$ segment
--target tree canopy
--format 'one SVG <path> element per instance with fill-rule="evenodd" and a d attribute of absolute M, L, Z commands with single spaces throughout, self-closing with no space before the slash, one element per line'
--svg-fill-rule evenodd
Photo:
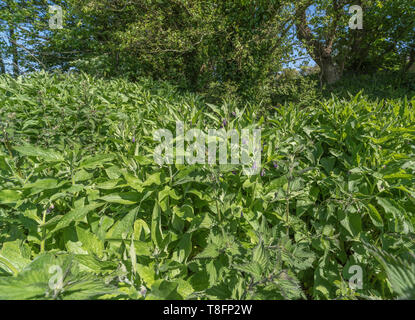
<path fill-rule="evenodd" d="M 298 57 L 297 47 L 302 47 L 321 70 L 321 78 L 327 83 L 333 83 L 340 79 L 344 73 L 372 73 L 382 70 L 409 70 L 415 59 L 415 0 L 359 0 L 302 0 L 298 1 L 278 0 L 231 0 L 227 1 L 215 0 L 201 1 L 187 0 L 59 0 L 53 3 L 63 8 L 62 29 L 52 29 L 47 25 L 52 14 L 49 10 L 50 2 L 46 0 L 15 1 L 3 0 L 0 4 L 0 31 L 3 37 L 0 41 L 0 72 L 8 71 L 16 75 L 25 70 L 45 69 L 80 70 L 103 77 L 126 76 L 132 80 L 146 76 L 156 79 L 168 79 L 185 88 L 201 92 L 219 92 L 223 90 L 251 95 L 259 88 L 266 90 L 288 63 Z M 363 29 L 351 29 L 348 23 L 354 13 L 348 10 L 353 5 L 361 6 L 363 14 Z"/>

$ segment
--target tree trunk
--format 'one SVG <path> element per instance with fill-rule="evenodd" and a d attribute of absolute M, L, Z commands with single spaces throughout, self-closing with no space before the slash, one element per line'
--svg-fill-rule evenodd
<path fill-rule="evenodd" d="M 3 62 L 3 58 L 0 54 L 0 74 L 4 74 L 6 73 L 4 61 Z"/>
<path fill-rule="evenodd" d="M 295 14 L 296 16 L 296 30 L 298 39 L 306 46 L 307 51 L 311 57 L 321 69 L 321 76 L 325 83 L 332 84 L 341 79 L 341 72 L 334 62 L 332 53 L 333 49 L 333 44 L 336 34 L 337 24 L 340 17 L 340 12 L 341 8 L 337 8 L 338 12 L 333 23 L 329 37 L 324 41 L 316 39 L 313 34 L 311 29 L 308 24 L 306 16 L 306 10 L 312 3 L 311 1 L 297 5 Z"/>
<path fill-rule="evenodd" d="M 321 59 L 319 65 L 321 69 L 323 81 L 328 84 L 332 84 L 340 80 L 341 76 L 340 71 L 334 63 L 331 58 L 326 58 Z"/>
<path fill-rule="evenodd" d="M 9 25 L 9 40 L 10 38 L 12 56 L 13 70 L 13 74 L 16 78 L 20 73 L 19 66 L 19 61 L 17 45 L 17 38 L 15 32 L 14 26 L 13 25 Z"/>
<path fill-rule="evenodd" d="M 191 88 L 194 90 L 198 90 L 198 81 L 200 73 L 200 68 L 201 68 L 197 63 L 197 56 L 196 58 L 197 52 L 195 47 L 194 49 L 184 54 L 183 55 L 185 63 L 184 64 L 184 72 L 186 76 L 187 79 L 189 79 Z"/>
<path fill-rule="evenodd" d="M 410 51 L 409 58 L 409 59 L 405 66 L 404 71 L 407 72 L 412 71 L 413 68 L 411 67 L 415 66 L 415 48 L 414 48 Z"/>

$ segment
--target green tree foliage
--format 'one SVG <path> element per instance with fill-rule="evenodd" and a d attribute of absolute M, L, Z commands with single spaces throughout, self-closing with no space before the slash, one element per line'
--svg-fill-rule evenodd
<path fill-rule="evenodd" d="M 62 1 L 66 10 L 64 30 L 51 33 L 50 39 L 41 50 L 48 58 L 43 61 L 50 67 L 58 66 L 67 69 L 73 66 L 81 70 L 105 76 L 126 76 L 134 80 L 141 76 L 150 76 L 156 79 L 167 79 L 193 90 L 214 92 L 225 87 L 230 92 L 249 91 L 249 95 L 254 93 L 253 87 L 257 88 L 268 84 L 271 75 L 280 70 L 283 60 L 288 58 L 291 48 L 289 37 L 292 24 L 288 1 L 247 1 L 243 0 L 221 1 L 216 0 L 204 1 L 177 1 L 173 0 L 155 1 L 148 0 L 126 1 L 85 1 Z"/>
<path fill-rule="evenodd" d="M 1 1 L 0 30 L 8 40 L 0 43 L 2 58 L 0 65 L 0 72 L 4 70 L 5 61 L 12 65 L 15 74 L 40 68 L 44 69 L 81 70 L 102 77 L 127 77 L 132 80 L 145 76 L 172 81 L 184 88 L 205 93 L 213 97 L 228 95 L 248 97 L 258 100 L 271 97 L 271 91 L 275 89 L 276 77 L 286 62 L 293 59 L 295 45 L 299 40 L 320 68 L 322 80 L 329 83 L 337 81 L 345 73 L 371 73 L 381 70 L 409 70 L 415 59 L 415 35 L 414 0 L 391 1 L 311 0 L 292 1 L 286 0 L 256 1 L 236 0 L 227 1 L 129 0 L 105 1 L 87 0 L 59 0 L 54 3 L 63 7 L 63 29 L 51 30 L 47 24 L 51 15 L 48 10 L 49 2 L 45 0 L 15 1 Z M 347 11 L 352 4 L 359 4 L 363 10 L 363 30 L 352 30 L 348 27 L 352 15 Z"/>
<path fill-rule="evenodd" d="M 394 70 L 399 69 L 406 70 L 414 63 L 415 15 L 415 0 L 392 1 L 364 0 L 360 1 L 340 0 L 296 1 L 296 27 L 298 37 L 306 47 L 309 54 L 322 70 L 322 78 L 329 83 L 337 82 L 344 72 L 355 73 L 371 73 L 381 70 Z M 352 16 L 349 12 L 350 5 L 360 5 L 363 11 L 363 29 L 350 29 L 349 22 Z"/>
<path fill-rule="evenodd" d="M 31 71 L 46 67 L 38 56 L 38 52 L 37 48 L 40 43 L 47 40 L 44 36 L 44 31 L 47 30 L 48 21 L 46 18 L 48 11 L 48 0 L 30 0 L 24 1 L 20 0 L 16 1 L 4 0 L 0 2 L 0 32 L 3 36 L 0 39 L 0 73 L 6 70 L 6 65 L 9 65 L 9 70 L 16 76 L 22 73 Z"/>

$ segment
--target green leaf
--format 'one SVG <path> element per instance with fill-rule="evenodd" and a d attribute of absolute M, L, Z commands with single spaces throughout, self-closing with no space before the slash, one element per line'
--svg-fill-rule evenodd
<path fill-rule="evenodd" d="M 17 191 L 13 190 L 0 190 L 0 204 L 13 204 L 17 202 L 21 197 L 21 193 Z"/>
<path fill-rule="evenodd" d="M 137 272 L 137 259 L 135 247 L 134 240 L 134 233 L 129 247 L 129 252 L 132 268 L 134 276 Z"/>
<path fill-rule="evenodd" d="M 55 232 L 70 225 L 72 222 L 81 220 L 90 212 L 98 208 L 104 204 L 102 203 L 91 203 L 91 204 L 81 207 L 73 209 L 68 213 L 64 215 L 60 221 L 58 222 L 56 226 L 52 232 Z"/>
<path fill-rule="evenodd" d="M 146 297 L 146 301 L 148 299 L 155 299 L 160 300 L 158 299 L 167 300 L 172 300 L 172 299 L 176 300 L 182 298 L 178 294 L 176 290 L 178 286 L 178 283 L 173 282 L 164 280 L 157 280 L 152 284 L 151 289 L 151 293 Z"/>
<path fill-rule="evenodd" d="M 393 217 L 397 217 L 400 216 L 401 212 L 401 211 L 392 204 L 392 202 L 384 198 L 376 197 L 378 198 L 376 198 L 379 205 L 384 209 L 386 213 L 389 213 L 393 215 Z"/>
<path fill-rule="evenodd" d="M 29 195 L 34 195 L 41 192 L 45 190 L 55 189 L 61 186 L 67 182 L 59 183 L 58 184 L 58 180 L 54 179 L 40 179 L 33 182 L 35 183 L 30 183 L 23 186 L 24 189 L 31 189 Z"/>
<path fill-rule="evenodd" d="M 124 193 L 114 193 L 104 196 L 103 196 L 98 199 L 111 203 L 126 204 L 126 205 L 138 203 L 140 199 L 140 194 L 135 192 L 126 192 Z"/>
<path fill-rule="evenodd" d="M 181 263 L 185 263 L 187 260 L 190 254 L 191 254 L 192 248 L 191 234 L 185 233 L 179 241 L 174 251 L 172 256 L 173 260 L 177 261 Z"/>
<path fill-rule="evenodd" d="M 123 239 L 133 230 L 134 222 L 138 212 L 139 208 L 140 207 L 136 207 L 128 212 L 128 214 L 124 216 L 121 220 L 116 223 L 112 229 L 111 236 L 113 238 L 123 238 Z"/>
<path fill-rule="evenodd" d="M 123 173 L 124 178 L 129 186 L 134 189 L 141 193 L 144 189 L 143 186 L 143 182 L 139 179 L 129 174 L 125 173 Z"/>
<path fill-rule="evenodd" d="M 61 154 L 57 152 L 52 150 L 48 150 L 37 147 L 28 144 L 24 146 L 18 146 L 14 147 L 14 149 L 23 155 L 28 156 L 38 157 L 45 161 L 50 162 L 62 162 L 64 159 Z"/>
<path fill-rule="evenodd" d="M 360 213 L 356 212 L 339 210 L 338 213 L 341 225 L 349 232 L 351 236 L 356 237 L 362 232 L 362 224 L 361 217 Z"/>
<path fill-rule="evenodd" d="M 113 272 L 113 270 L 117 268 L 117 263 L 113 261 L 101 261 L 91 255 L 81 254 L 77 255 L 74 255 L 74 258 L 81 264 L 96 273 L 109 273 Z"/>
<path fill-rule="evenodd" d="M 161 210 L 159 202 L 156 199 L 155 203 L 152 216 L 151 223 L 151 239 L 155 246 L 159 247 L 157 248 L 162 248 L 163 236 L 161 226 Z"/>
<path fill-rule="evenodd" d="M 26 265 L 30 263 L 29 257 L 24 255 L 22 251 L 21 245 L 19 240 L 15 240 L 17 241 L 3 243 L 3 247 L 0 251 L 0 265 L 6 266 L 11 272 L 16 273 L 22 270 Z"/>
<path fill-rule="evenodd" d="M 92 169 L 103 165 L 108 162 L 111 162 L 115 157 L 114 155 L 110 154 L 101 154 L 86 158 L 85 159 L 81 161 L 79 169 L 80 168 L 85 168 Z"/>
<path fill-rule="evenodd" d="M 373 224 L 377 227 L 383 227 L 384 225 L 383 221 L 381 216 L 377 210 L 373 205 L 369 204 L 368 203 L 369 210 L 368 212 Z"/>
<path fill-rule="evenodd" d="M 76 232 L 79 240 L 82 244 L 85 249 L 91 254 L 95 255 L 99 258 L 103 258 L 102 257 L 104 253 L 104 243 L 100 240 L 99 240 L 97 236 L 87 230 L 83 229 L 79 227 L 76 227 Z"/>
<path fill-rule="evenodd" d="M 254 248 L 253 253 L 253 262 L 257 262 L 261 267 L 264 270 L 266 267 L 268 263 L 268 255 L 265 249 L 262 241 Z"/>
<path fill-rule="evenodd" d="M 77 264 L 72 255 L 65 254 L 57 255 L 47 253 L 39 256 L 29 264 L 15 277 L 0 277 L 0 299 L 13 300 L 46 299 L 55 299 L 86 300 L 91 299 L 108 294 L 116 294 L 117 290 L 112 286 L 105 283 L 103 278 L 98 278 L 92 274 L 83 273 L 79 272 Z M 62 279 L 61 286 L 57 285 L 55 290 L 51 285 L 55 285 Z"/>
<path fill-rule="evenodd" d="M 154 184 L 157 185 L 161 185 L 162 183 L 162 177 L 161 172 L 156 172 L 148 177 L 143 184 L 143 187 L 149 186 Z"/>
<path fill-rule="evenodd" d="M 257 282 L 259 280 L 262 274 L 263 270 L 263 269 L 259 263 L 255 261 L 253 261 L 243 265 L 236 266 L 236 270 L 237 269 L 243 272 L 251 274 Z"/>
<path fill-rule="evenodd" d="M 140 265 L 142 264 L 137 264 L 136 269 L 137 267 L 137 272 L 140 277 L 145 283 L 148 287 L 152 286 L 152 285 L 155 281 L 156 275 L 154 269 L 154 268 L 152 265 L 148 266 Z"/>
<path fill-rule="evenodd" d="M 219 249 L 220 249 L 216 244 L 210 243 L 209 243 L 204 250 L 195 257 L 197 259 L 203 259 L 208 258 L 213 259 L 219 256 Z"/>

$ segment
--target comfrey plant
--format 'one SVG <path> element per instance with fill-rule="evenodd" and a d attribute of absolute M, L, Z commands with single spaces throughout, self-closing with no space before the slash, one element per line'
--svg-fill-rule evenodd
<path fill-rule="evenodd" d="M 154 132 L 153 139 L 161 143 L 155 149 L 153 154 L 154 160 L 159 165 L 176 163 L 177 164 L 206 164 L 213 165 L 217 163 L 217 157 L 219 154 L 219 165 L 225 165 L 229 164 L 229 159 L 231 165 L 243 165 L 243 175 L 256 175 L 260 173 L 261 169 L 261 129 L 253 129 L 251 134 L 251 129 L 242 129 L 241 134 L 235 129 L 230 130 L 220 129 L 207 129 L 207 134 L 199 129 L 191 129 L 185 132 L 183 123 L 179 121 L 176 124 L 176 137 L 173 139 L 173 133 L 167 129 L 159 129 Z M 230 160 L 228 155 L 230 153 Z"/>

